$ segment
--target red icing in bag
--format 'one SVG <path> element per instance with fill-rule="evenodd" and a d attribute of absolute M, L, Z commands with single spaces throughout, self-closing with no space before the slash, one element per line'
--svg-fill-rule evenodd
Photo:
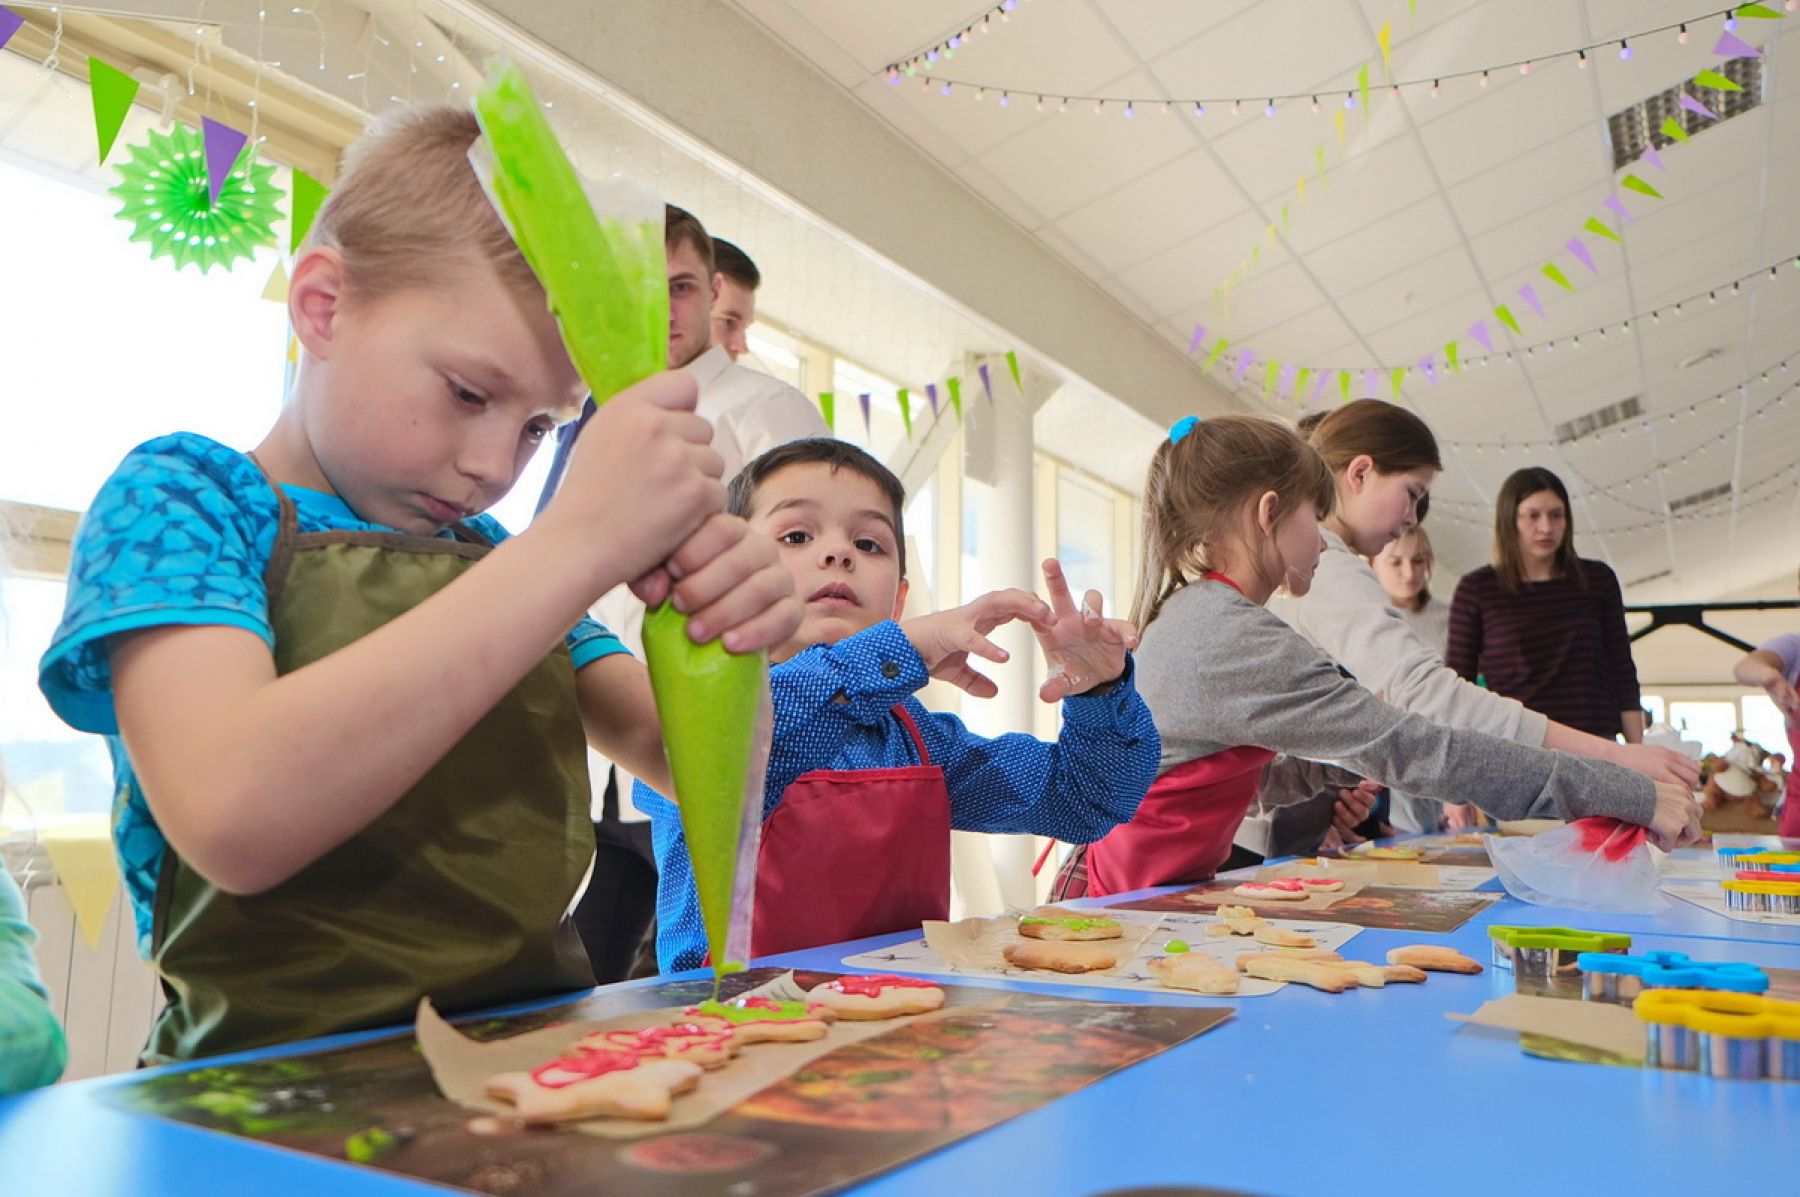
<path fill-rule="evenodd" d="M 1579 833 L 1578 845 L 1585 852 L 1599 852 L 1609 861 L 1617 862 L 1629 856 L 1647 838 L 1647 829 L 1609 817 L 1591 817 L 1577 820 L 1570 825 Z"/>

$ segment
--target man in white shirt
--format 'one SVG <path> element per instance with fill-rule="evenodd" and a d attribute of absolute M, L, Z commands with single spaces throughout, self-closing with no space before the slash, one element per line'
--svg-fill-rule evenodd
<path fill-rule="evenodd" d="M 719 282 L 719 294 L 712 311 L 713 344 L 723 346 L 734 363 L 748 351 L 747 332 L 756 319 L 756 295 L 761 279 L 760 272 L 752 259 L 738 246 L 722 238 L 714 238 L 714 266 Z"/>
<path fill-rule="evenodd" d="M 697 413 L 713 425 L 713 447 L 724 460 L 726 481 L 765 450 L 795 439 L 831 435 L 818 409 L 791 385 L 735 363 L 723 345 L 713 344 L 713 310 L 723 283 L 714 266 L 712 240 L 695 216 L 670 204 L 664 215 L 670 308 L 668 367 L 686 369 L 698 383 Z M 631 777 L 596 755 L 589 759 L 596 780 L 608 778 L 595 814 L 596 858 L 590 882 L 574 913 L 598 981 L 603 984 L 629 977 L 655 916 L 656 875 L 648 821 L 630 802 Z M 593 614 L 641 659 L 643 606 L 626 587 L 619 587 L 596 604 Z M 559 429 L 556 452 L 539 504 L 540 511 L 556 490 L 573 444 L 596 408 L 591 396 L 578 420 Z"/>

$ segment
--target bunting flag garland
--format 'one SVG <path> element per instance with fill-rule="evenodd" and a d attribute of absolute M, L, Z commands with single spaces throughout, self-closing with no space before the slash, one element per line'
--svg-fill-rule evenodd
<path fill-rule="evenodd" d="M 1491 354 L 1493 350 L 1493 345 L 1490 334 L 1487 329 L 1485 320 L 1477 320 L 1468 331 L 1469 337 L 1481 345 L 1485 353 Z"/>
<path fill-rule="evenodd" d="M 1299 398 L 1303 393 L 1309 380 L 1313 373 L 1313 369 L 1306 367 L 1300 367 L 1297 373 L 1292 393 L 1295 398 Z"/>
<path fill-rule="evenodd" d="M 1023 390 L 1020 367 L 1016 352 L 1008 351 L 1005 356 L 1013 382 L 1018 393 L 1023 397 Z"/>
<path fill-rule="evenodd" d="M 14 34 L 23 26 L 24 18 L 10 9 L 0 8 L 0 48 L 4 48 Z"/>
<path fill-rule="evenodd" d="M 986 397 L 991 405 L 993 399 L 989 367 L 985 362 L 978 366 L 978 372 Z"/>
<path fill-rule="evenodd" d="M 211 203 L 217 204 L 228 177 L 248 141 L 248 135 L 207 117 L 202 117 L 205 164 L 208 192 Z"/>
<path fill-rule="evenodd" d="M 931 413 L 935 420 L 938 413 L 938 397 L 936 384 L 927 384 L 924 388 Z"/>
<path fill-rule="evenodd" d="M 821 413 L 828 430 L 835 435 L 836 430 L 835 417 L 835 392 L 819 392 L 819 402 Z"/>
<path fill-rule="evenodd" d="M 289 255 L 295 254 L 304 239 L 327 193 L 326 189 L 306 172 L 296 169 L 292 171 L 291 196 L 293 209 L 290 220 Z"/>
<path fill-rule="evenodd" d="M 1708 119 L 1717 120 L 1717 115 L 1700 102 L 1692 95 L 1686 92 L 1682 92 L 1679 99 L 1679 105 L 1683 110 L 1693 112 Z"/>
<path fill-rule="evenodd" d="M 1541 272 L 1545 277 L 1566 291 L 1573 291 L 1573 285 L 1567 278 L 1559 266 L 1552 262 L 1544 265 Z"/>
<path fill-rule="evenodd" d="M 1393 398 L 1397 401 L 1400 397 L 1406 373 L 1406 367 L 1395 367 L 1390 370 L 1390 381 Z"/>
<path fill-rule="evenodd" d="M 1228 339 L 1221 337 L 1209 353 L 1205 363 L 1206 368 L 1211 368 L 1220 358 L 1231 343 Z"/>
<path fill-rule="evenodd" d="M 865 392 L 859 394 L 858 400 L 865 426 L 865 436 L 872 437 L 871 407 L 871 395 Z"/>
<path fill-rule="evenodd" d="M 1460 373 L 1461 367 L 1461 360 L 1458 350 L 1458 343 L 1454 341 L 1449 341 L 1444 348 L 1446 363 L 1452 373 Z"/>
<path fill-rule="evenodd" d="M 1192 356 L 1204 341 L 1207 331 L 1204 325 L 1196 323 L 1189 341 L 1188 356 Z"/>
<path fill-rule="evenodd" d="M 1273 392 L 1277 376 L 1280 369 L 1280 363 L 1270 359 L 1265 364 L 1263 387 L 1263 392 L 1266 397 Z"/>
<path fill-rule="evenodd" d="M 961 393 L 961 380 L 957 377 L 952 377 L 946 380 L 946 385 L 949 398 L 959 424 L 963 418 L 963 405 Z"/>
<path fill-rule="evenodd" d="M 1617 232 L 1608 226 L 1597 217 L 1591 217 L 1584 223 L 1583 228 L 1595 234 L 1617 242 L 1622 241 Z"/>
<path fill-rule="evenodd" d="M 98 162 L 104 164 L 140 87 L 138 80 L 98 59 L 91 56 L 88 60 L 91 98 L 98 144 Z"/>
<path fill-rule="evenodd" d="M 1584 242 L 1578 236 L 1565 243 L 1565 248 L 1592 273 L 1596 276 L 1600 273 L 1591 253 Z"/>
<path fill-rule="evenodd" d="M 1532 309 L 1537 317 L 1544 318 L 1545 311 L 1533 285 L 1528 283 L 1521 285 L 1518 289 L 1518 293 Z"/>
<path fill-rule="evenodd" d="M 1629 173 L 1620 181 L 1621 186 L 1654 199 L 1663 199 L 1662 195 L 1658 190 L 1634 173 Z"/>
<path fill-rule="evenodd" d="M 1503 304 L 1496 306 L 1493 310 L 1495 317 L 1509 330 L 1516 336 L 1522 335 L 1522 331 L 1516 319 L 1508 306 Z"/>
<path fill-rule="evenodd" d="M 912 435 L 913 423 L 908 389 L 902 388 L 897 391 L 896 397 L 903 423 L 906 437 L 910 440 Z"/>

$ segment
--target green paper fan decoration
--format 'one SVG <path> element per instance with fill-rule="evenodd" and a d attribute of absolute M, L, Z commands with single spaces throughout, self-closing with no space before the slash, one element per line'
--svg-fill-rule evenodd
<path fill-rule="evenodd" d="M 274 182 L 274 167 L 243 156 L 226 179 L 216 205 L 210 201 L 202 134 L 180 124 L 169 133 L 152 131 L 146 144 L 129 148 L 129 160 L 119 166 L 121 181 L 109 191 L 124 203 L 116 216 L 134 226 L 130 241 L 150 243 L 153 257 L 170 256 L 177 269 L 195 264 L 204 274 L 216 265 L 229 270 L 236 261 L 251 258 L 257 248 L 277 246 L 275 224 L 281 214 L 276 206 L 280 193 Z"/>

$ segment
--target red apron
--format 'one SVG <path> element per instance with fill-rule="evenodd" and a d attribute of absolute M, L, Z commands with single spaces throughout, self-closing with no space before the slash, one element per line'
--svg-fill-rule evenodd
<path fill-rule="evenodd" d="M 1783 838 L 1800 838 L 1800 726 L 1790 723 L 1786 726 L 1791 755 L 1787 765 L 1787 778 L 1784 802 L 1778 832 Z"/>
<path fill-rule="evenodd" d="M 1214 876 L 1230 854 L 1233 838 L 1255 798 L 1262 767 L 1277 754 L 1267 749 L 1241 745 L 1176 766 L 1155 780 L 1131 822 L 1117 827 L 1086 850 L 1087 896 L 1098 897 L 1153 886 L 1207 880 Z"/>
<path fill-rule="evenodd" d="M 932 764 L 916 723 L 904 708 L 891 708 L 913 741 L 920 765 L 885 769 L 809 772 L 791 783 L 762 829 L 752 930 L 752 956 L 759 957 L 919 927 L 922 921 L 947 919 L 950 887 L 950 802 L 943 771 Z"/>

